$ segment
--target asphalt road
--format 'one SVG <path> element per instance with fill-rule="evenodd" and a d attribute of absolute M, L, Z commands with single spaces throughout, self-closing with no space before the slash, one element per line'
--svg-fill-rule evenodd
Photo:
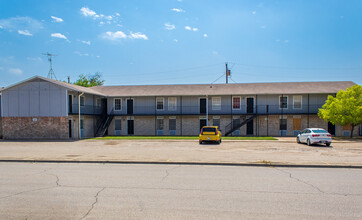
<path fill-rule="evenodd" d="M 143 165 L 109 164 L 62 164 L 0 163 L 0 219 L 257 219 L 362 219 L 362 169 L 298 168 L 279 168 L 223 166 L 211 166 Z"/>

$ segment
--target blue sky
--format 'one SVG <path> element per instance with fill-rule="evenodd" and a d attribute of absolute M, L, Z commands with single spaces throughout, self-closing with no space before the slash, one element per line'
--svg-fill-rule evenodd
<path fill-rule="evenodd" d="M 101 72 L 106 85 L 184 84 L 193 84 L 224 83 L 225 61 L 231 70 L 231 83 L 312 81 L 351 81 L 362 84 L 362 1 L 358 0 L 339 1 L 335 0 L 271 0 L 267 1 L 239 0 L 208 1 L 204 0 L 135 0 L 131 1 L 67 0 L 60 1 L 24 0 L 0 0 L 0 86 L 6 86 L 36 75 L 47 76 L 49 69 L 48 59 L 42 54 L 47 52 L 58 55 L 53 59 L 54 70 L 58 79 L 66 80 L 68 75 L 73 82 L 80 75 Z"/>

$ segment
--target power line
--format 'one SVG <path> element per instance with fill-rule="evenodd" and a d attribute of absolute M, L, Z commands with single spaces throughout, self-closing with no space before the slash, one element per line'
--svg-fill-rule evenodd
<path fill-rule="evenodd" d="M 243 64 L 233 62 L 234 66 L 235 64 L 238 65 L 248 67 L 265 68 L 279 69 L 283 69 L 308 70 L 357 70 L 362 69 L 362 67 L 334 67 L 336 68 L 330 67 L 295 67 L 277 66 L 257 65 Z"/>

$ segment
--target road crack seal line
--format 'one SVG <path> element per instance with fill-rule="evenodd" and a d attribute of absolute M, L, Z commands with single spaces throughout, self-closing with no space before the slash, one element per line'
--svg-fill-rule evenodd
<path fill-rule="evenodd" d="M 169 175 L 170 174 L 169 171 L 174 170 L 180 167 L 181 166 L 177 166 L 170 169 L 167 169 L 165 170 L 166 174 L 162 179 L 161 182 L 165 180 Z"/>
<path fill-rule="evenodd" d="M 316 186 L 315 186 L 312 184 L 304 181 L 298 178 L 294 177 L 293 177 L 292 173 L 276 168 L 275 169 L 284 173 L 289 174 L 289 178 L 296 180 L 299 182 L 300 182 L 312 187 L 313 188 L 319 191 L 320 193 L 325 194 L 329 194 L 331 193 L 327 193 L 322 190 Z"/>
<path fill-rule="evenodd" d="M 80 220 L 86 218 L 93 209 L 95 205 L 96 205 L 98 201 L 98 197 L 101 192 L 107 188 L 105 187 L 104 187 L 98 191 L 95 196 L 95 201 L 91 206 L 91 207 L 85 215 L 78 220 Z"/>

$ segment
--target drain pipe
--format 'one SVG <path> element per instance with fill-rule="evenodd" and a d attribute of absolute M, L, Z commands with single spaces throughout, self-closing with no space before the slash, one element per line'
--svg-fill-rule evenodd
<path fill-rule="evenodd" d="M 208 126 L 208 95 L 206 95 L 206 126 Z"/>
<path fill-rule="evenodd" d="M 81 139 L 81 112 L 80 101 L 80 97 L 85 93 L 83 92 L 79 94 L 78 92 L 78 139 Z"/>

